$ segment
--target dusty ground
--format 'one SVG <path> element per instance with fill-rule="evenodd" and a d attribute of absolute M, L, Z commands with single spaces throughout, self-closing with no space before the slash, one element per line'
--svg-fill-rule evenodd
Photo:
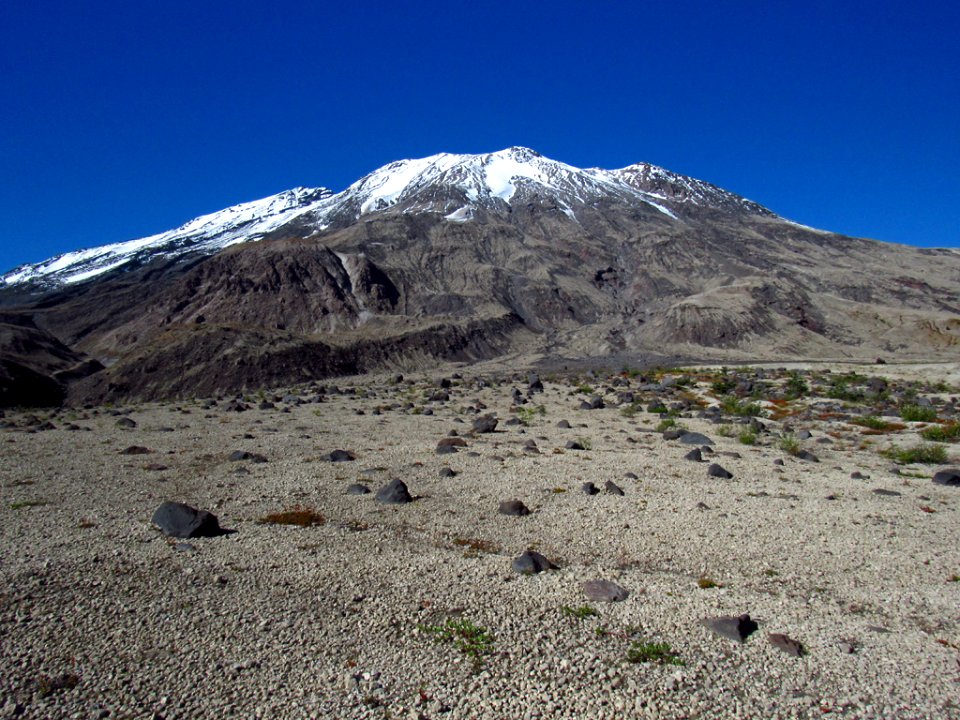
<path fill-rule="evenodd" d="M 477 382 L 478 369 L 462 369 L 446 400 L 430 400 L 444 375 L 342 380 L 316 403 L 317 388 L 297 388 L 302 405 L 276 400 L 273 408 L 229 411 L 228 401 L 7 414 L 0 444 L 0 717 L 218 718 L 222 717 L 469 718 L 960 717 L 960 550 L 957 535 L 960 488 L 933 485 L 933 472 L 957 464 L 958 445 L 947 444 L 944 464 L 895 466 L 878 448 L 917 445 L 920 423 L 875 436 L 848 422 L 860 406 L 818 398 L 769 405 L 753 446 L 738 439 L 747 427 L 728 415 L 715 424 L 694 405 L 674 420 L 711 438 L 715 452 L 699 464 L 682 458 L 694 446 L 663 438 L 649 402 L 711 397 L 711 375 L 686 388 L 644 386 L 644 378 L 544 378 L 546 388 L 516 410 L 510 392 L 528 390 L 525 375 Z M 150 526 L 151 513 L 166 499 L 212 510 L 233 534 L 177 542 Z M 943 420 L 956 411 L 957 366 L 840 368 L 921 383 Z M 749 613 L 760 628 L 741 645 L 701 626 L 703 617 Z M 378 489 L 394 476 L 406 482 L 416 502 L 393 506 L 344 491 L 354 481 Z M 259 523 L 266 515 L 297 506 L 322 513 L 324 524 L 304 528 Z M 510 560 L 532 547 L 561 567 L 532 577 L 514 573 Z M 612 579 L 630 592 L 626 600 L 607 604 L 586 599 L 583 581 Z M 487 630 L 462 651 L 437 636 L 447 623 Z M 800 460 L 780 448 L 786 426 L 813 434 L 800 444 L 820 461 Z M 795 658 L 769 643 L 768 633 L 783 633 L 803 644 L 807 654 Z M 469 435 L 476 408 L 500 418 L 496 433 Z M 456 455 L 437 455 L 437 442 L 454 430 L 468 442 Z M 585 381 L 608 403 L 604 409 L 580 410 Z M 526 518 L 501 515 L 498 503 L 520 499 L 533 511 Z M 581 484 L 610 480 L 626 493 L 586 495 Z M 667 644 L 659 658 L 629 662 L 645 642 Z M 355 452 L 354 462 L 331 463 L 323 457 L 335 448 Z M 616 407 L 617 392 L 633 391 L 642 408 Z M 228 460 L 235 449 L 264 455 L 266 463 Z M 709 461 L 734 473 L 727 481 L 707 475 Z M 785 375 L 767 369 L 766 384 L 776 388 Z M 151 454 L 121 455 L 130 446 L 147 447 Z M 121 416 L 135 420 L 136 428 L 117 427 Z M 586 450 L 565 449 L 578 439 Z M 540 454 L 523 449 L 533 439 Z"/>

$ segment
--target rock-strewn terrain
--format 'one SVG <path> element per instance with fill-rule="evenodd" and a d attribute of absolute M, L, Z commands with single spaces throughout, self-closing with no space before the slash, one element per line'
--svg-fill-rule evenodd
<path fill-rule="evenodd" d="M 770 368 L 527 377 L 490 367 L 448 369 L 445 375 L 355 378 L 249 395 L 35 413 L 6 411 L 0 433 L 0 717 L 153 718 L 246 717 L 455 718 L 591 717 L 960 718 L 960 550 L 955 543 L 960 487 L 931 480 L 958 464 L 957 428 L 960 375 L 956 365 L 876 366 L 787 371 Z M 165 500 L 213 512 L 226 534 L 188 539 L 165 537 L 149 520 Z M 395 486 L 379 494 L 395 478 L 409 488 L 410 503 Z M 707 473 L 712 464 L 728 471 L 726 479 Z"/>

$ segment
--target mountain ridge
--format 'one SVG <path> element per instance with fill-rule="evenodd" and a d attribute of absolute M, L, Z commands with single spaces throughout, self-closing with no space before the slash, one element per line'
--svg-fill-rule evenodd
<path fill-rule="evenodd" d="M 32 276 L 24 269 L 0 286 L 0 305 L 23 320 L 4 327 L 12 347 L 60 348 L 39 364 L 0 345 L 0 397 L 7 377 L 28 377 L 27 369 L 54 380 L 68 403 L 156 399 L 248 391 L 265 385 L 317 380 L 328 375 L 409 368 L 510 357 L 520 366 L 562 359 L 641 365 L 665 356 L 715 362 L 805 359 L 932 359 L 953 357 L 960 348 L 960 252 L 895 245 L 807 228 L 715 186 L 645 164 L 612 171 L 571 168 L 521 147 L 483 155 L 440 155 L 388 164 L 339 192 L 301 188 L 208 215 L 129 246 L 40 264 Z"/>

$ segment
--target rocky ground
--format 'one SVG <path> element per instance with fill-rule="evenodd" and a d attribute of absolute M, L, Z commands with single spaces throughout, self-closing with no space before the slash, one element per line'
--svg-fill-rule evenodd
<path fill-rule="evenodd" d="M 851 367 L 700 369 L 540 377 L 464 368 L 430 376 L 354 378 L 238 398 L 41 412 L 5 412 L 0 438 L 0 717 L 49 718 L 655 718 L 960 718 L 960 549 L 956 543 L 960 487 L 948 484 L 957 465 L 960 380 L 956 365 Z M 186 539 L 165 536 L 150 520 L 164 500 L 214 512 L 226 534 Z M 403 480 L 413 501 L 384 504 L 376 494 L 393 479 Z M 523 575 L 513 563 L 529 549 L 557 568 Z"/>

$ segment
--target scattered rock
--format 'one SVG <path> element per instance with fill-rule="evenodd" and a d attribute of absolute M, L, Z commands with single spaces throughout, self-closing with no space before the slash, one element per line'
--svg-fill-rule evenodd
<path fill-rule="evenodd" d="M 134 445 L 126 448 L 118 454 L 125 455 L 138 455 L 151 454 L 153 451 L 143 446 L 138 446 Z"/>
<path fill-rule="evenodd" d="M 572 440 L 566 442 L 565 447 L 566 449 L 575 450 L 584 450 L 586 449 L 583 444 L 579 441 Z"/>
<path fill-rule="evenodd" d="M 530 514 L 530 511 L 522 501 L 518 500 L 509 500 L 499 502 L 499 512 L 502 514 L 512 516 L 525 516 Z"/>
<path fill-rule="evenodd" d="M 413 499 L 409 492 L 407 485 L 401 479 L 394 479 L 385 486 L 379 490 L 376 496 L 377 501 L 387 504 L 402 504 L 412 502 Z"/>
<path fill-rule="evenodd" d="M 694 432 L 684 432 L 678 439 L 680 443 L 692 445 L 715 445 L 714 441 L 708 437 L 700 433 Z"/>
<path fill-rule="evenodd" d="M 261 454 L 238 450 L 231 453 L 228 459 L 233 462 L 242 461 L 248 461 L 256 463 L 267 463 L 267 458 Z"/>
<path fill-rule="evenodd" d="M 608 480 L 605 484 L 605 490 L 611 494 L 620 496 L 624 496 L 624 491 L 617 485 L 612 481 Z"/>
<path fill-rule="evenodd" d="M 683 459 L 696 462 L 703 462 L 702 452 L 701 452 L 700 448 L 694 448 L 683 457 Z"/>
<path fill-rule="evenodd" d="M 588 495 L 595 495 L 600 492 L 598 487 L 592 482 L 584 482 L 581 487 L 582 492 Z"/>
<path fill-rule="evenodd" d="M 517 572 L 523 574 L 534 574 L 553 569 L 557 567 L 545 557 L 535 551 L 527 550 L 512 561 L 512 568 Z"/>
<path fill-rule="evenodd" d="M 441 439 L 438 443 L 436 450 L 437 454 L 447 454 L 457 452 L 457 449 L 461 447 L 467 447 L 467 443 L 463 438 L 455 436 L 449 436 Z"/>
<path fill-rule="evenodd" d="M 960 469 L 954 468 L 947 468 L 936 473 L 933 477 L 933 483 L 935 484 L 947 486 L 960 486 Z"/>
<path fill-rule="evenodd" d="M 625 600 L 629 596 L 629 591 L 616 583 L 606 580 L 592 580 L 584 583 L 582 587 L 584 593 L 588 599 L 599 602 L 613 602 Z"/>
<path fill-rule="evenodd" d="M 358 483 L 354 483 L 349 485 L 346 489 L 346 494 L 351 495 L 361 495 L 368 494 L 371 492 L 370 488 L 365 485 Z"/>
<path fill-rule="evenodd" d="M 769 633 L 768 638 L 770 643 L 782 651 L 788 654 L 796 657 L 800 657 L 806 654 L 804 646 L 799 642 L 784 634 L 776 633 Z"/>
<path fill-rule="evenodd" d="M 438 476 L 442 478 L 451 478 L 456 477 L 458 473 L 452 469 L 448 467 L 444 467 L 438 472 Z"/>
<path fill-rule="evenodd" d="M 902 493 L 895 491 L 879 488 L 872 490 L 873 494 L 881 496 L 898 497 L 902 496 Z"/>
<path fill-rule="evenodd" d="M 115 422 L 116 426 L 123 428 L 132 429 L 137 427 L 137 423 L 132 419 L 128 417 L 122 417 Z"/>
<path fill-rule="evenodd" d="M 670 428 L 662 433 L 663 439 L 668 440 L 677 440 L 689 432 L 685 430 L 680 428 Z"/>
<path fill-rule="evenodd" d="M 199 510 L 183 503 L 168 501 L 160 505 L 152 516 L 151 522 L 158 527 L 166 536 L 180 538 L 212 537 L 223 534 L 216 516 L 206 510 Z"/>
<path fill-rule="evenodd" d="M 812 462 L 819 463 L 819 458 L 814 454 L 808 450 L 802 450 L 795 454 L 796 458 Z"/>
<path fill-rule="evenodd" d="M 347 462 L 354 461 L 356 458 L 355 453 L 341 449 L 337 449 L 327 454 L 326 459 L 331 462 Z"/>
<path fill-rule="evenodd" d="M 714 477 L 725 479 L 732 479 L 733 475 L 719 464 L 713 463 L 708 468 L 708 475 Z"/>
<path fill-rule="evenodd" d="M 564 419 L 556 423 L 556 427 L 558 428 L 565 429 L 570 429 L 571 427 L 570 422 Z"/>
<path fill-rule="evenodd" d="M 488 414 L 475 419 L 472 424 L 473 433 L 490 433 L 494 432 L 498 424 L 498 420 L 492 414 Z"/>
<path fill-rule="evenodd" d="M 712 631 L 726 638 L 739 642 L 743 642 L 754 632 L 758 629 L 757 623 L 750 618 L 749 614 L 743 614 L 739 616 L 723 616 L 709 617 L 702 620 L 701 624 Z"/>

